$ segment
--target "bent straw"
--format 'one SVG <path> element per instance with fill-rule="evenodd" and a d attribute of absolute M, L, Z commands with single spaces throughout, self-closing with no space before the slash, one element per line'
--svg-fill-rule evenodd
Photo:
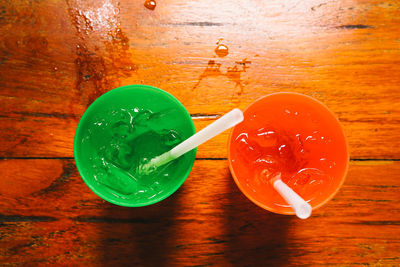
<path fill-rule="evenodd" d="M 203 129 L 176 146 L 171 150 L 164 153 L 154 158 L 149 162 L 143 166 L 143 169 L 147 170 L 151 168 L 155 168 L 163 165 L 179 157 L 205 142 L 221 133 L 226 130 L 230 128 L 243 121 L 243 112 L 239 109 L 234 109 L 227 113 Z"/>
<path fill-rule="evenodd" d="M 307 218 L 311 215 L 312 209 L 312 208 L 309 203 L 308 203 L 295 192 L 286 184 L 281 180 L 281 174 L 279 174 L 274 178 L 273 182 L 273 186 L 280 195 L 285 199 L 295 212 L 298 218 L 305 219 Z"/>

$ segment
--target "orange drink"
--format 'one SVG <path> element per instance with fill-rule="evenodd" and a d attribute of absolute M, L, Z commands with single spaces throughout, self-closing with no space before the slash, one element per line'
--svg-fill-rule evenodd
<path fill-rule="evenodd" d="M 244 112 L 244 121 L 233 128 L 229 140 L 228 149 L 230 169 L 234 179 L 241 191 L 254 203 L 272 212 L 283 214 L 294 214 L 292 209 L 273 187 L 271 179 L 280 173 L 282 181 L 289 186 L 315 209 L 321 206 L 333 197 L 343 183 L 347 171 L 349 158 L 347 145 L 344 133 L 339 122 L 331 111 L 319 101 L 305 95 L 294 93 L 275 93 L 259 99 L 250 105 Z"/>

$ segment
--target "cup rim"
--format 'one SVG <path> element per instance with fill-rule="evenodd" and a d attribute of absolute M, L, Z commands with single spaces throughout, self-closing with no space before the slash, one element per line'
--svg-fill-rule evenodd
<path fill-rule="evenodd" d="M 276 92 L 268 94 L 258 98 L 246 107 L 243 111 L 244 113 L 253 105 L 257 102 L 274 95 L 282 94 L 299 95 L 305 97 L 318 103 L 324 107 L 334 117 L 338 124 L 340 128 L 344 138 L 345 143 L 346 157 L 347 157 L 345 170 L 342 177 L 340 182 L 336 189 L 323 201 L 317 205 L 311 208 L 313 211 L 319 208 L 331 200 L 337 193 L 342 186 L 348 173 L 350 157 L 349 148 L 348 142 L 346 136 L 344 129 L 336 115 L 323 103 L 317 99 L 307 95 L 301 93 L 293 92 L 288 92 Z M 247 192 L 240 184 L 237 178 L 231 162 L 231 153 L 230 149 L 234 127 L 230 132 L 228 139 L 228 162 L 230 171 L 234 180 L 236 184 L 239 188 L 242 193 L 251 201 L 255 204 L 264 209 L 274 213 L 286 215 L 295 215 L 295 211 L 281 211 L 274 208 L 266 205 L 256 200 L 250 196 Z"/>
<path fill-rule="evenodd" d="M 82 165 L 78 151 L 78 147 L 80 146 L 78 138 L 80 132 L 82 128 L 83 123 L 89 115 L 88 114 L 92 113 L 95 108 L 94 104 L 98 99 L 102 99 L 113 93 L 117 90 L 124 90 L 129 88 L 133 89 L 137 89 L 137 88 L 149 90 L 162 93 L 170 98 L 177 105 L 183 108 L 182 110 L 185 117 L 190 123 L 192 134 L 196 133 L 195 127 L 192 119 L 189 113 L 183 104 L 175 97 L 171 94 L 161 89 L 152 86 L 139 84 L 135 84 L 131 85 L 127 85 L 115 88 L 103 94 L 90 104 L 80 119 L 75 132 L 73 149 L 74 153 L 74 160 L 80 176 L 87 186 L 98 196 L 104 200 L 116 205 L 127 207 L 139 207 L 148 206 L 162 201 L 170 196 L 178 190 L 182 185 L 185 181 L 189 175 L 193 167 L 196 158 L 197 148 L 185 154 L 189 154 L 191 157 L 188 167 L 185 173 L 182 177 L 180 182 L 175 185 L 168 193 L 163 196 L 159 198 L 154 198 L 146 202 L 134 203 L 119 201 L 115 199 L 111 199 L 99 190 L 98 191 L 98 187 L 93 185 L 84 174 L 84 167 Z"/>

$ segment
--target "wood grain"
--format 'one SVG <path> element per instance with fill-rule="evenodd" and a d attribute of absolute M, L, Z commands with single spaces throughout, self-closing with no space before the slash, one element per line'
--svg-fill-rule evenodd
<path fill-rule="evenodd" d="M 398 2 L 362 1 L 343 1 L 339 3 L 314 1 L 281 4 L 278 0 L 260 5 L 255 3 L 227 5 L 220 3 L 216 10 L 224 10 L 219 13 L 196 13 L 210 3 L 202 1 L 196 3 L 173 1 L 160 6 L 152 12 L 145 9 L 140 1 L 115 3 L 106 1 L 108 5 L 88 4 L 72 1 L 9 4 L 5 6 L 4 20 L 0 32 L 3 36 L 0 46 L 2 61 L 0 65 L 1 97 L 1 135 L 3 142 L 0 157 L 34 156 L 39 157 L 71 157 L 73 136 L 77 122 L 87 106 L 99 95 L 120 85 L 143 83 L 159 87 L 175 95 L 193 115 L 220 115 L 235 107 L 244 108 L 256 99 L 266 94 L 279 91 L 301 92 L 315 97 L 323 102 L 338 115 L 348 135 L 352 158 L 399 158 L 399 150 L 392 151 L 400 142 L 393 132 L 400 132 L 400 103 L 398 99 L 400 92 L 400 45 L 397 26 L 400 22 Z M 199 157 L 226 157 L 226 150 L 217 149 L 225 146 L 227 134 L 209 142 L 199 150 Z M 230 53 L 221 59 L 214 53 L 215 41 L 222 37 Z M 195 122 L 199 130 L 207 123 Z M 99 24 L 100 18 L 104 18 L 106 26 Z M 35 134 L 40 129 L 44 131 L 42 135 Z M 211 21 L 205 20 L 212 14 Z M 243 59 L 250 63 L 243 65 Z M 216 63 L 210 67 L 210 60 Z M 20 15 L 25 19 L 16 20 Z"/>
<path fill-rule="evenodd" d="M 396 266 L 400 264 L 400 149 L 400 27 L 400 4 L 398 0 L 282 1 L 216 1 L 206 0 L 192 1 L 174 0 L 158 1 L 154 10 L 146 9 L 143 0 L 116 0 L 87 1 L 71 0 L 37 1 L 20 0 L 0 2 L 0 266 L 82 265 L 97 266 L 123 265 L 154 266 L 220 266 L 357 265 Z M 245 108 L 257 98 L 273 92 L 288 91 L 303 93 L 314 97 L 326 104 L 339 117 L 348 138 L 352 161 L 345 184 L 333 200 L 318 210 L 306 221 L 267 212 L 247 200 L 234 183 L 227 167 L 226 154 L 227 132 L 199 147 L 195 165 L 187 181 L 174 195 L 155 205 L 137 209 L 119 207 L 105 202 L 92 193 L 79 176 L 73 160 L 73 139 L 76 126 L 85 109 L 100 95 L 116 87 L 130 84 L 148 84 L 168 91 L 180 100 L 192 115 L 197 131 L 234 107 Z M 229 48 L 223 53 L 216 52 L 217 42 Z"/>
<path fill-rule="evenodd" d="M 29 184 L 42 184 L 42 187 L 20 193 L 13 191 L 0 195 L 0 214 L 2 241 L 0 245 L 0 261 L 23 265 L 30 263 L 109 265 L 113 264 L 162 265 L 233 265 L 282 264 L 371 264 L 394 265 L 400 260 L 400 210 L 400 163 L 391 161 L 352 162 L 345 184 L 333 200 L 323 207 L 315 211 L 310 220 L 303 221 L 292 216 L 276 215 L 259 208 L 242 195 L 230 175 L 226 160 L 197 160 L 192 172 L 186 182 L 173 196 L 153 206 L 141 208 L 125 208 L 106 203 L 92 193 L 82 181 L 71 160 L 2 160 L 0 166 L 2 172 L 7 168 L 20 169 L 29 166 L 33 174 L 15 182 L 13 173 L 9 173 L 2 181 L 13 181 L 16 187 L 26 188 Z M 49 164 L 56 166 L 58 171 L 49 174 Z"/>

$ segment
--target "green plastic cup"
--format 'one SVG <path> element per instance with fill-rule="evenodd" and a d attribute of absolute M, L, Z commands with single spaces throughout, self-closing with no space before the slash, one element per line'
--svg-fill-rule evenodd
<path fill-rule="evenodd" d="M 101 96 L 92 103 L 82 117 L 77 127 L 74 142 L 74 157 L 79 172 L 84 181 L 91 190 L 105 200 L 114 204 L 129 207 L 137 207 L 150 205 L 159 202 L 172 194 L 181 186 L 188 176 L 193 166 L 196 154 L 196 148 L 170 163 L 145 173 L 141 172 L 141 166 L 153 158 L 169 150 L 195 133 L 195 128 L 189 113 L 181 103 L 169 93 L 154 87 L 143 85 L 130 85 L 114 89 Z"/>

